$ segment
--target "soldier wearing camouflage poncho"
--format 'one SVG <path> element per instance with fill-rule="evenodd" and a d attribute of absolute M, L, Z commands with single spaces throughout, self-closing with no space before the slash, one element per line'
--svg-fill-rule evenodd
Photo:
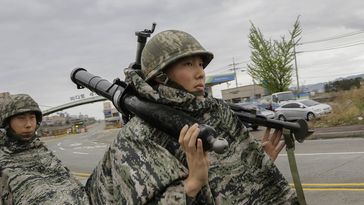
<path fill-rule="evenodd" d="M 225 154 L 203 153 L 201 141 L 196 139 L 199 130 L 197 125 L 186 126 L 180 131 L 179 141 L 147 123 L 138 117 L 133 117 L 122 129 L 87 182 L 87 188 L 93 204 L 245 204 L 298 204 L 296 195 L 273 162 L 284 145 L 280 140 L 281 130 L 276 130 L 271 136 L 267 128 L 263 142 L 263 146 L 250 136 L 247 130 L 223 101 L 205 96 L 204 87 L 205 78 L 204 69 L 213 58 L 213 54 L 207 51 L 190 35 L 182 31 L 168 30 L 155 35 L 146 45 L 142 53 L 142 73 L 129 69 L 125 69 L 126 81 L 134 87 L 138 96 L 156 103 L 164 104 L 185 112 L 194 117 L 200 122 L 214 127 L 219 136 L 229 141 L 229 149 Z"/>
<path fill-rule="evenodd" d="M 0 135 L 0 205 L 11 204 L 32 204 L 36 205 L 43 204 L 89 204 L 88 197 L 82 185 L 76 178 L 71 175 L 69 170 L 61 164 L 61 162 L 52 152 L 48 150 L 38 138 L 36 131 L 42 120 L 42 113 L 38 105 L 29 95 L 23 94 L 3 96 L 0 100 L 0 126 L 1 130 Z"/>

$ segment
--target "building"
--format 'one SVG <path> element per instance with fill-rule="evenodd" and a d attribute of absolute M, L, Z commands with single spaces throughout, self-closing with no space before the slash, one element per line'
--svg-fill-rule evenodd
<path fill-rule="evenodd" d="M 224 74 L 212 75 L 206 76 L 205 84 L 206 86 L 206 92 L 209 94 L 207 95 L 212 95 L 212 86 L 231 81 L 235 79 L 235 74 L 233 73 L 228 73 Z"/>
<path fill-rule="evenodd" d="M 42 122 L 43 125 L 46 126 L 50 126 L 65 125 L 67 121 L 67 118 L 63 115 L 55 115 L 51 116 L 44 116 Z"/>
<path fill-rule="evenodd" d="M 118 128 L 122 127 L 122 119 L 120 114 L 118 110 L 114 107 L 110 101 L 107 101 L 103 103 L 103 105 L 104 109 L 103 109 L 105 120 L 105 129 L 114 128 Z"/>
<path fill-rule="evenodd" d="M 242 86 L 234 88 L 226 89 L 221 91 L 222 93 L 222 97 L 225 101 L 235 103 L 247 101 L 254 99 L 258 99 L 268 94 L 267 90 L 262 87 L 259 85 L 253 84 L 255 85 L 250 85 Z"/>

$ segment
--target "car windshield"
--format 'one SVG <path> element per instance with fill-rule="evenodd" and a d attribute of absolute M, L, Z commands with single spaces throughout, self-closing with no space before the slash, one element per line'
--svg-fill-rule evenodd
<path fill-rule="evenodd" d="M 259 110 L 264 111 L 266 110 L 266 106 L 265 106 L 261 104 L 257 104 L 256 106 Z"/>
<path fill-rule="evenodd" d="M 301 103 L 308 107 L 314 106 L 319 104 L 319 102 L 311 100 L 303 100 L 305 101 L 301 101 Z"/>
<path fill-rule="evenodd" d="M 236 105 L 242 106 L 243 107 L 247 109 L 256 109 L 256 106 L 252 105 L 254 104 L 248 103 L 237 103 Z"/>
<path fill-rule="evenodd" d="M 238 103 L 236 104 L 246 109 L 255 110 L 257 110 L 259 114 L 259 110 L 260 111 L 263 111 L 264 107 L 259 107 L 259 105 L 254 103 L 245 102 L 243 103 Z"/>

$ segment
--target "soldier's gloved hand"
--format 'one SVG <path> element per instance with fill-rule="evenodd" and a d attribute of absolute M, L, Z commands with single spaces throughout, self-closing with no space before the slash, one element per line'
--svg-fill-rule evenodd
<path fill-rule="evenodd" d="M 179 143 L 183 151 L 185 152 L 189 171 L 189 175 L 185 182 L 185 191 L 187 195 L 191 197 L 195 197 L 204 185 L 208 184 L 208 175 L 209 161 L 207 152 L 203 152 L 203 147 L 202 140 L 197 138 L 198 134 L 199 134 L 200 130 L 197 123 L 189 127 L 190 126 L 186 125 L 181 129 L 179 139 Z"/>
<path fill-rule="evenodd" d="M 273 161 L 275 161 L 278 155 L 283 148 L 284 148 L 285 144 L 284 140 L 281 141 L 282 134 L 282 130 L 280 129 L 274 129 L 276 130 L 272 133 L 274 134 L 270 134 L 271 128 L 267 128 L 264 135 L 262 140 L 262 144 L 263 148 Z"/>

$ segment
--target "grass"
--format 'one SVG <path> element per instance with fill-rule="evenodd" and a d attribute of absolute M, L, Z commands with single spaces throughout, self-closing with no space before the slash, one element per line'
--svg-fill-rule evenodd
<path fill-rule="evenodd" d="M 330 99 L 329 102 L 324 102 L 331 105 L 333 109 L 332 113 L 320 119 L 315 122 L 315 127 L 325 127 L 340 126 L 351 125 L 364 124 L 364 86 L 360 86 L 362 87 L 358 89 L 357 88 L 346 91 L 342 91 L 324 94 L 326 99 Z"/>

